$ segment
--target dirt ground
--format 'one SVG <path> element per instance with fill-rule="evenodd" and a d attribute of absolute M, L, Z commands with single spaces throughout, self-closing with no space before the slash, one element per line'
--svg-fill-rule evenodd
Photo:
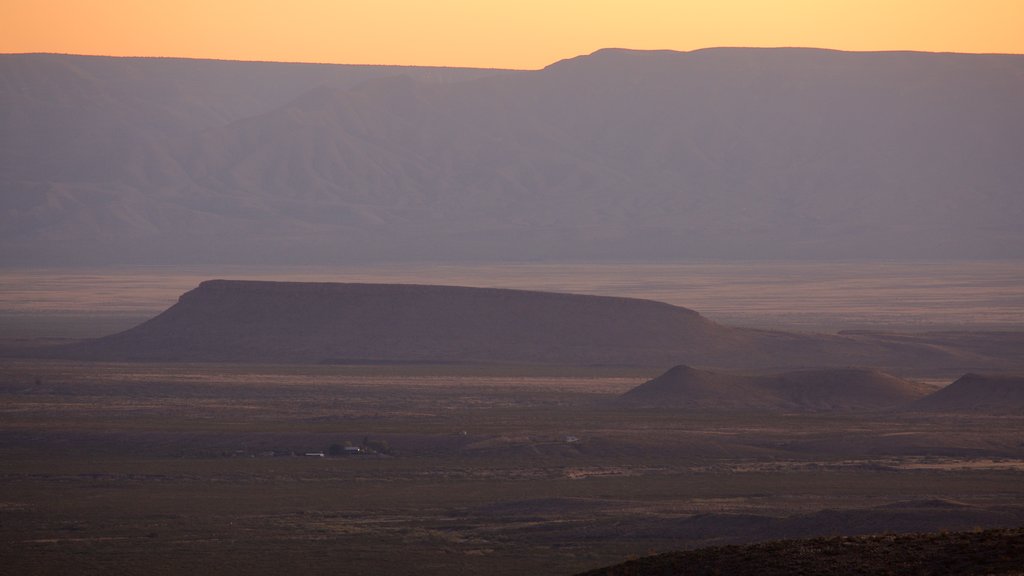
<path fill-rule="evenodd" d="M 896 413 L 724 413 L 624 409 L 610 400 L 656 374 L 624 369 L 490 366 L 272 366 L 104 364 L 4 360 L 0 372 L 0 572 L 12 574 L 279 574 L 287 570 L 308 574 L 569 574 L 658 551 L 791 537 L 1024 526 L 1024 418 Z"/>

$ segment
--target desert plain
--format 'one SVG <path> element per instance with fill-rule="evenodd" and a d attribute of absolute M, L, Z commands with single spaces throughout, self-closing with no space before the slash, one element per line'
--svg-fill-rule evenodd
<path fill-rule="evenodd" d="M 428 362 L 287 364 L 93 361 L 18 357 L 9 350 L 0 364 L 0 553 L 10 574 L 178 574 L 182 573 L 277 574 L 290 569 L 307 574 L 572 574 L 659 552 L 792 538 L 869 534 L 971 531 L 1024 525 L 1024 413 L 1012 408 L 1000 411 L 957 410 L 912 400 L 883 407 L 746 407 L 726 409 L 630 403 L 621 396 L 671 368 L 651 366 Z M 924 398 L 961 375 L 919 367 L 895 375 Z"/>

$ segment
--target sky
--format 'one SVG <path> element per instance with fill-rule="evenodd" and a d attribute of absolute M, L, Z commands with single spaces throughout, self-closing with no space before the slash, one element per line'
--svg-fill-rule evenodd
<path fill-rule="evenodd" d="M 607 47 L 686 50 L 720 46 L 798 46 L 860 51 L 889 50 L 1024 54 L 1024 0 L 465 0 L 173 0 L 0 0 L 0 53 L 48 52 L 124 56 L 156 56 L 251 60 L 537 69 L 556 61 Z"/>

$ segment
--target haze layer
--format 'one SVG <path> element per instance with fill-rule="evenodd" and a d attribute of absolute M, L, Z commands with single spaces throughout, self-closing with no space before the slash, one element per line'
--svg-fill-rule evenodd
<path fill-rule="evenodd" d="M 686 53 L 607 50 L 531 72 L 380 68 L 23 55 L 0 57 L 0 103 L 0 261 L 7 264 L 248 263 L 339 263 L 381 260 L 777 258 L 1015 258 L 1024 256 L 1024 161 L 1024 56 L 837 52 L 803 49 L 715 49 Z"/>

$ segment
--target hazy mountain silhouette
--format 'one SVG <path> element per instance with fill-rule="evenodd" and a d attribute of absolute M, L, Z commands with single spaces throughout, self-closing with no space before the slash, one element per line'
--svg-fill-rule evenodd
<path fill-rule="evenodd" d="M 714 49 L 685 53 L 605 50 L 530 72 L 468 71 L 46 56 L 0 57 L 0 100 L 4 108 L 0 162 L 0 257 L 6 262 L 341 262 L 378 259 L 848 257 L 1019 257 L 1024 255 L 1024 197 L 1019 184 L 1024 181 L 1024 56 L 847 52 L 802 49 Z"/>
<path fill-rule="evenodd" d="M 765 376 L 751 376 L 719 373 L 678 365 L 663 374 L 623 394 L 620 399 L 623 404 L 636 406 L 723 410 L 874 410 L 891 408 L 906 404 L 927 394 L 927 389 L 917 384 L 874 370 L 847 368 L 799 371 Z"/>
<path fill-rule="evenodd" d="M 319 363 L 461 362 L 587 365 L 626 365 L 659 367 L 678 364 L 746 368 L 839 366 L 858 365 L 963 369 L 964 365 L 1023 365 L 1014 358 L 960 352 L 952 342 L 937 347 L 924 340 L 897 344 L 864 336 L 804 334 L 727 327 L 708 320 L 693 310 L 649 300 L 500 289 L 416 285 L 274 282 L 213 280 L 202 283 L 165 312 L 130 330 L 99 339 L 38 351 L 42 355 L 97 360 Z M 806 403 L 824 401 L 802 390 L 798 378 L 778 383 L 792 397 L 807 395 Z M 17 349 L 19 355 L 36 353 Z"/>

